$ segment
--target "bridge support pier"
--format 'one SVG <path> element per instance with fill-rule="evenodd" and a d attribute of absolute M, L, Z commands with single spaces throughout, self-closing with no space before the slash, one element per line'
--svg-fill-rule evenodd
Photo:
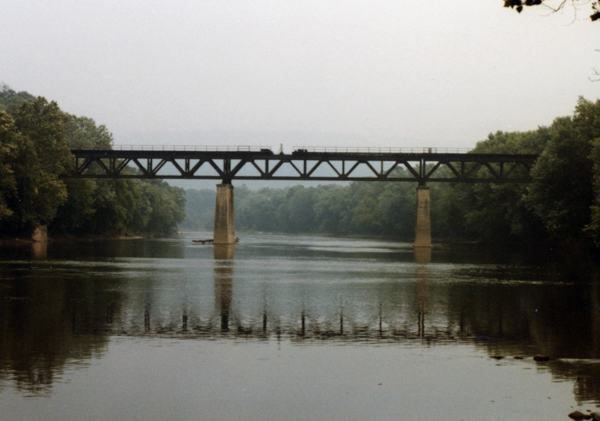
<path fill-rule="evenodd" d="M 423 185 L 417 186 L 417 201 L 416 224 L 414 248 L 432 248 L 431 237 L 430 201 L 430 196 L 429 187 Z"/>
<path fill-rule="evenodd" d="M 225 182 L 222 184 L 218 184 L 217 189 L 215 215 L 214 236 L 214 244 L 235 244 L 234 214 L 233 191 L 233 186 L 229 183 Z"/>

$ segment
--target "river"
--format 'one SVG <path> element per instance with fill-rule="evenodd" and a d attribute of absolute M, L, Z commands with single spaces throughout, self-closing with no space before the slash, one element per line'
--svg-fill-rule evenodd
<path fill-rule="evenodd" d="M 391 241 L 313 236 L 247 235 L 232 249 L 192 243 L 193 238 L 209 238 L 211 233 L 185 233 L 171 238 L 5 246 L 0 249 L 0 420 L 524 420 L 568 420 L 567 414 L 575 410 L 584 412 L 600 408 L 600 271 L 592 258 L 545 248 L 507 249 L 469 245 L 436 245 L 430 255 L 416 256 L 411 244 Z M 534 355 L 548 355 L 549 361 L 534 361 Z"/>

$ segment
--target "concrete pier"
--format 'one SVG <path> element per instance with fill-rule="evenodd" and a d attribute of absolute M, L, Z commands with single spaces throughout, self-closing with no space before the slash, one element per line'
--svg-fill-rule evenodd
<path fill-rule="evenodd" d="M 431 238 L 430 200 L 430 196 L 429 187 L 425 186 L 417 186 L 417 210 L 416 219 L 415 240 L 414 247 L 432 247 Z"/>
<path fill-rule="evenodd" d="M 31 237 L 34 242 L 47 242 L 48 240 L 48 235 L 47 226 L 45 225 L 41 225 L 36 228 L 33 232 L 32 237 Z"/>
<path fill-rule="evenodd" d="M 235 244 L 234 213 L 233 190 L 233 186 L 230 184 L 218 184 L 217 189 L 215 214 L 214 237 L 214 244 Z"/>

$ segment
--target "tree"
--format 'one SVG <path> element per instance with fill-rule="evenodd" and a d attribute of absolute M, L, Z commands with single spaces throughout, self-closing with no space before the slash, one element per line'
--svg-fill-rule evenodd
<path fill-rule="evenodd" d="M 70 149 L 112 149 L 112 135 L 104 125 L 97 125 L 93 119 L 63 113 L 55 102 L 49 102 L 42 97 L 36 98 L 25 92 L 17 93 L 3 84 L 0 88 L 0 232 L 5 236 L 27 236 L 39 225 L 49 225 L 51 234 L 86 234 L 163 233 L 174 231 L 185 216 L 185 193 L 161 181 L 68 179 L 63 180 L 59 177 L 69 171 L 74 161 Z M 138 173 L 138 169 L 128 168 L 123 173 L 132 175 Z M 91 171 L 102 171 L 99 167 Z"/>
<path fill-rule="evenodd" d="M 15 195 L 17 186 L 14 171 L 12 167 L 12 163 L 16 156 L 17 147 L 20 140 L 20 136 L 14 122 L 14 119 L 4 111 L 0 111 L 0 221 L 1 221 L 13 215 L 14 211 L 10 209 L 9 205 L 10 197 Z"/>
<path fill-rule="evenodd" d="M 332 185 L 318 187 L 316 192 L 315 215 L 316 232 L 340 235 L 351 233 L 351 223 L 353 212 L 353 200 L 348 186 Z"/>
<path fill-rule="evenodd" d="M 593 204 L 591 208 L 591 219 L 590 224 L 586 227 L 586 231 L 588 231 L 594 240 L 597 246 L 600 246 L 600 138 L 594 139 L 592 150 L 590 157 L 593 163 L 593 183 L 594 195 Z"/>
<path fill-rule="evenodd" d="M 165 182 L 161 180 L 153 180 L 141 184 L 144 200 L 147 200 L 150 208 L 150 212 L 143 231 L 162 234 L 169 234 L 175 231 L 178 224 L 182 222 L 185 218 L 185 191 L 180 188 L 170 186 Z M 134 216 L 133 226 L 137 223 L 136 219 L 137 215 Z M 139 216 L 143 219 L 143 214 Z"/>
<path fill-rule="evenodd" d="M 301 185 L 297 185 L 286 190 L 285 199 L 277 208 L 276 215 L 279 226 L 284 227 L 285 232 L 296 233 L 309 233 L 316 229 L 314 206 L 315 198 L 315 187 L 307 188 Z"/>
<path fill-rule="evenodd" d="M 67 192 L 65 184 L 59 179 L 60 175 L 68 171 L 72 163 L 72 157 L 64 133 L 63 123 L 66 117 L 55 102 L 49 102 L 41 96 L 31 102 L 24 102 L 15 107 L 9 107 L 11 119 L 4 112 L 2 119 L 4 128 L 1 135 L 3 145 L 11 145 L 10 160 L 2 162 L 4 171 L 11 170 L 14 181 L 7 181 L 9 187 L 4 186 L 3 198 L 4 206 L 4 217 L 1 226 L 3 235 L 27 235 L 38 226 L 47 224 L 54 218 L 58 207 L 67 200 Z M 6 216 L 8 207 L 10 216 Z"/>
<path fill-rule="evenodd" d="M 93 179 L 64 179 L 68 194 L 67 201 L 57 210 L 57 214 L 49 228 L 52 234 L 83 234 L 90 232 L 96 210 L 94 206 L 96 190 L 99 184 Z M 71 149 L 111 149 L 113 141 L 112 135 L 104 125 L 97 126 L 93 119 L 86 117 L 80 117 L 73 115 L 65 114 L 66 118 L 63 124 L 66 138 Z"/>
<path fill-rule="evenodd" d="M 593 164 L 590 157 L 594 140 L 600 136 L 600 101 L 593 103 L 580 97 L 573 117 L 562 117 L 555 120 L 550 128 L 552 133 L 551 138 L 532 170 L 534 181 L 529 187 L 525 199 L 527 206 L 541 217 L 548 232 L 553 238 L 568 242 L 580 241 L 585 228 L 591 221 L 591 214 L 594 197 L 592 180 L 593 172 Z"/>
<path fill-rule="evenodd" d="M 16 92 L 10 88 L 6 83 L 0 83 L 0 111 L 9 111 L 9 108 L 13 108 L 18 106 L 25 102 L 32 102 L 36 99 L 35 96 L 23 91 L 21 92 Z"/>
<path fill-rule="evenodd" d="M 212 230 L 214 226 L 216 192 L 213 190 L 205 189 L 199 190 L 191 189 L 186 191 L 186 206 L 185 210 L 186 216 L 182 226 L 183 229 L 192 230 Z M 236 201 L 239 200 L 238 188 L 236 188 L 235 197 L 236 197 Z"/>
<path fill-rule="evenodd" d="M 79 117 L 74 115 L 66 114 L 67 118 L 64 125 L 65 135 L 69 143 L 70 149 L 83 149 L 106 150 L 112 149 L 113 141 L 113 136 L 104 125 L 97 126 L 93 119 L 86 117 Z"/>
<path fill-rule="evenodd" d="M 571 0 L 570 1 L 564 0 L 504 0 L 504 7 L 509 7 L 515 9 L 518 13 L 522 13 L 523 7 L 536 6 L 544 6 L 550 9 L 551 11 L 556 12 L 564 8 L 567 3 L 571 3 L 575 9 L 581 3 L 590 4 L 592 11 L 590 18 L 593 21 L 600 19 L 600 6 L 598 1 L 594 0 L 595 1 Z"/>

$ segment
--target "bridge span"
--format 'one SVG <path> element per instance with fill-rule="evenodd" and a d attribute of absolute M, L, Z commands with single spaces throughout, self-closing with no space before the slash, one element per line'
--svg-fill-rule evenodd
<path fill-rule="evenodd" d="M 431 248 L 430 199 L 428 182 L 459 182 L 526 183 L 531 181 L 530 170 L 538 156 L 534 154 L 472 153 L 467 150 L 427 148 L 297 148 L 291 153 L 274 153 L 270 147 L 216 146 L 181 147 L 173 146 L 134 146 L 117 148 L 110 150 L 72 150 L 75 161 L 74 170 L 63 178 L 131 178 L 154 179 L 205 179 L 222 181 L 217 187 L 214 239 L 214 244 L 231 244 L 235 242 L 232 180 L 286 180 L 417 182 L 417 215 L 414 247 Z"/>

